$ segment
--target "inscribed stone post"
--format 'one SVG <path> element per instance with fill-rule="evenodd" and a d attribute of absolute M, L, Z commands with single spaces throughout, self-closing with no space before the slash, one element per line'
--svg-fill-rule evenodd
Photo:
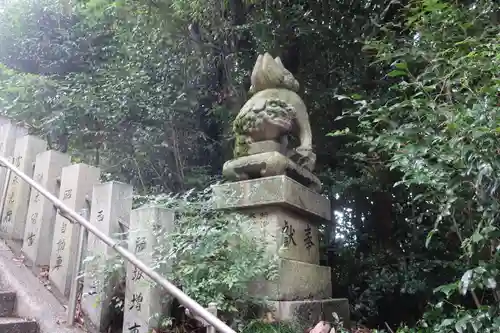
<path fill-rule="evenodd" d="M 0 156 L 5 157 L 11 157 L 13 154 L 16 141 L 17 138 L 27 135 L 27 130 L 24 128 L 16 126 L 9 122 L 10 123 L 3 124 L 0 129 Z M 6 174 L 6 168 L 0 168 L 0 191 L 2 191 L 4 187 Z"/>
<path fill-rule="evenodd" d="M 157 324 L 157 315 L 168 309 L 169 304 L 162 304 L 167 298 L 164 290 L 160 287 L 155 286 L 151 280 L 132 264 L 127 263 L 126 280 L 126 288 L 124 310 L 124 320 L 123 333 L 149 333 Z M 154 249 L 158 244 L 158 237 L 154 235 L 159 232 L 159 234 L 172 233 L 174 226 L 174 212 L 160 208 L 140 208 L 132 211 L 130 224 L 129 241 L 129 250 L 135 253 L 137 257 L 149 266 L 154 262 Z M 169 244 L 161 244 L 167 246 Z"/>
<path fill-rule="evenodd" d="M 88 316 L 95 331 L 101 332 L 107 327 L 108 313 L 110 302 L 113 296 L 113 286 L 120 282 L 120 276 L 117 280 L 108 282 L 112 285 L 104 285 L 104 275 L 97 272 L 102 272 L 102 266 L 114 251 L 101 241 L 94 234 L 89 234 L 87 246 L 88 255 L 94 258 L 92 260 L 85 269 L 85 274 L 83 291 L 82 306 L 84 313 Z M 93 190 L 90 221 L 94 225 L 103 233 L 113 238 L 117 238 L 117 234 L 121 232 L 120 224 L 129 225 L 130 217 L 132 206 L 133 187 L 127 184 L 116 182 L 107 182 L 109 183 L 95 185 Z"/>
<path fill-rule="evenodd" d="M 52 244 L 56 211 L 52 203 L 39 192 L 32 188 L 30 198 L 22 251 L 26 258 L 28 263 L 32 265 L 36 272 L 40 266 L 48 266 L 50 263 L 50 255 L 52 248 Z M 56 196 L 59 196 L 59 189 L 58 178 L 61 176 L 62 168 L 71 165 L 70 156 L 54 150 L 50 150 L 39 154 L 36 158 L 34 174 L 34 180 L 44 187 L 47 191 Z"/>
<path fill-rule="evenodd" d="M 55 220 L 54 235 L 51 253 L 49 278 L 52 284 L 60 294 L 56 296 L 68 296 L 70 291 L 71 285 L 75 277 L 73 277 L 73 265 L 77 264 L 76 259 L 79 229 L 80 225 L 71 223 L 61 215 L 57 215 Z M 78 212 L 88 208 L 87 198 L 91 196 L 94 185 L 99 183 L 100 177 L 100 169 L 86 164 L 81 163 L 62 168 L 61 184 L 59 198 L 70 208 Z"/>
<path fill-rule="evenodd" d="M 1 230 L 8 242 L 15 252 L 19 252 L 21 249 L 22 241 L 24 237 L 24 232 L 28 207 L 28 201 L 31 189 L 30 185 L 24 181 L 16 174 L 12 174 L 8 186 L 6 202 L 2 218 Z M 25 136 L 18 139 L 15 146 L 13 155 L 14 157 L 14 165 L 29 177 L 33 177 L 33 165 L 38 154 L 46 149 L 46 142 L 34 136 Z"/>

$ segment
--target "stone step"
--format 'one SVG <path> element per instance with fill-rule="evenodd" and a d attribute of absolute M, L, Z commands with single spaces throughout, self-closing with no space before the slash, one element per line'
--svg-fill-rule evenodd
<path fill-rule="evenodd" d="M 15 308 L 16 296 L 17 295 L 13 292 L 4 291 L 0 291 L 0 317 L 8 317 L 13 316 Z"/>
<path fill-rule="evenodd" d="M 38 328 L 36 321 L 31 320 L 27 319 L 6 317 L 4 318 L 0 318 L 0 332 L 3 333 L 39 333 Z"/>

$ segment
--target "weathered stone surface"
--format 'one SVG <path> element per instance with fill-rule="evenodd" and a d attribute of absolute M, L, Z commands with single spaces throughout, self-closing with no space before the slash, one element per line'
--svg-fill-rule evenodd
<path fill-rule="evenodd" d="M 14 292 L 4 291 L 0 291 L 0 317 L 8 317 L 14 315 L 16 296 Z"/>
<path fill-rule="evenodd" d="M 287 69 L 283 65 L 280 58 L 278 57 L 274 59 L 267 53 L 258 56 L 251 75 L 251 86 L 249 92 L 250 94 L 254 94 L 260 91 L 273 88 L 281 88 L 296 92 L 299 92 L 299 83 Z"/>
<path fill-rule="evenodd" d="M 212 187 L 216 207 L 220 209 L 237 209 L 254 208 L 275 205 L 290 209 L 309 218 L 311 223 L 320 222 L 329 222 L 331 218 L 331 209 L 329 200 L 325 197 L 311 190 L 288 177 L 284 176 L 275 176 L 217 185 Z"/>
<path fill-rule="evenodd" d="M 69 327 L 63 323 L 67 320 L 67 315 L 65 307 L 54 297 L 53 293 L 46 288 L 32 272 L 25 265 L 20 265 L 15 255 L 7 246 L 3 240 L 0 240 L 0 289 L 15 292 L 16 296 L 14 313 L 18 316 L 24 318 L 30 318 L 37 321 L 39 328 L 38 333 L 83 333 L 78 327 Z M 20 332 L 25 333 L 30 331 L 21 330 Z M 4 332 L 0 328 L 0 332 Z"/>
<path fill-rule="evenodd" d="M 299 83 L 283 65 L 279 58 L 273 59 L 269 54 L 259 55 L 252 73 L 250 93 L 254 94 L 242 107 L 233 124 L 235 139 L 234 158 L 223 165 L 223 176 L 233 182 L 212 186 L 215 208 L 225 210 L 235 210 L 248 215 L 253 222 L 260 225 L 255 232 L 264 232 L 269 254 L 278 254 L 279 260 L 278 280 L 270 282 L 263 279 L 250 282 L 249 293 L 260 295 L 276 301 L 288 301 L 275 303 L 280 316 L 296 320 L 312 311 L 316 319 L 325 309 L 324 305 L 336 303 L 330 300 L 332 289 L 330 268 L 319 266 L 319 240 L 318 225 L 331 222 L 332 210 L 328 199 L 319 194 L 321 190 L 320 180 L 312 173 L 316 160 L 312 147 L 312 135 L 306 105 L 298 94 Z M 293 147 L 289 142 L 290 138 L 299 140 L 299 147 Z M 306 319 L 310 321 L 312 317 L 308 315 Z"/>
<path fill-rule="evenodd" d="M 325 299 L 331 297 L 332 291 L 330 267 L 321 266 L 287 259 L 280 259 L 278 272 L 279 278 L 275 281 L 255 281 L 250 284 L 250 294 L 266 296 L 272 300 L 300 300 L 311 299 L 316 300 Z"/>
<path fill-rule="evenodd" d="M 300 144 L 294 151 L 302 157 L 295 161 L 308 170 L 312 171 L 315 163 L 315 156 L 312 152 L 312 135 L 306 106 L 297 93 L 299 84 L 293 76 L 283 65 L 279 58 L 274 59 L 266 53 L 258 57 L 251 76 L 251 93 L 255 95 L 250 98 L 241 109 L 233 124 L 233 129 L 236 136 L 235 154 L 237 158 L 250 154 L 248 145 L 257 142 L 269 140 L 280 142 L 291 150 L 287 143 L 288 135 L 293 135 L 299 138 Z"/>
<path fill-rule="evenodd" d="M 30 186 L 17 175 L 12 173 L 8 186 L 7 196 L 4 210 L 2 218 L 1 232 L 8 241 L 8 244 L 14 248 L 17 254 L 21 249 L 21 243 L 24 236 L 25 227 L 28 208 L 28 200 L 31 189 Z M 16 141 L 15 149 L 13 154 L 14 158 L 14 165 L 21 171 L 30 177 L 33 176 L 33 165 L 38 154 L 46 149 L 46 142 L 33 136 L 24 136 Z"/>
<path fill-rule="evenodd" d="M 36 321 L 28 319 L 18 318 L 0 318 L 0 332 L 5 333 L 38 333 L 38 326 Z"/>
<path fill-rule="evenodd" d="M 316 192 L 321 191 L 321 182 L 316 176 L 306 169 L 296 164 L 290 159 L 279 152 L 273 151 L 241 157 L 228 161 L 224 164 L 223 171 L 223 176 L 229 180 L 245 180 L 263 177 L 268 177 L 285 175 Z"/>
<path fill-rule="evenodd" d="M 50 262 L 50 255 L 52 248 L 52 243 L 54 232 L 54 226 L 56 214 L 53 204 L 36 190 L 32 189 L 30 197 L 22 251 L 30 263 L 35 266 L 48 266 Z M 58 183 L 57 178 L 61 176 L 62 168 L 71 164 L 70 157 L 71 156 L 52 150 L 37 154 L 33 179 L 37 182 L 53 195 L 58 196 L 60 187 Z"/>
<path fill-rule="evenodd" d="M 80 225 L 71 223 L 61 215 L 57 215 L 55 223 L 54 236 L 52 245 L 49 277 L 51 282 L 62 296 L 68 296 L 73 278 L 73 265 L 76 264 L 76 255 L 79 229 Z M 99 183 L 100 177 L 100 170 L 98 168 L 81 163 L 62 168 L 61 187 L 59 197 L 68 207 L 80 213 L 84 209 L 90 209 L 86 199 L 91 197 L 93 186 Z"/>
<path fill-rule="evenodd" d="M 275 152 L 286 153 L 286 147 L 284 147 L 278 142 L 271 140 L 265 140 L 267 141 L 262 141 L 256 142 L 249 144 L 249 148 L 248 153 L 250 155 L 263 153 L 268 152 Z"/>
<path fill-rule="evenodd" d="M 268 242 L 268 250 L 271 255 L 278 254 L 281 258 L 294 260 L 314 264 L 319 264 L 319 237 L 317 225 L 309 223 L 308 219 L 290 210 L 281 208 L 278 206 L 270 206 L 257 209 L 242 210 L 241 212 L 249 215 L 252 220 L 261 227 L 256 230 L 265 232 L 265 238 Z"/>
<path fill-rule="evenodd" d="M 342 322 L 343 321 L 346 328 L 350 327 L 349 319 L 350 315 L 349 303 L 347 299 L 344 298 L 340 299 L 311 300 L 289 301 L 272 301 L 268 302 L 268 310 L 272 311 L 276 319 L 286 321 L 292 321 L 306 327 L 310 327 L 318 322 L 322 320 L 333 322 L 333 317 L 332 313 L 336 312 Z"/>
<path fill-rule="evenodd" d="M 133 333 L 149 333 L 157 324 L 158 314 L 166 313 L 170 306 L 169 299 L 163 289 L 154 285 L 150 279 L 134 266 L 127 262 L 126 290 L 125 298 L 123 331 Z M 166 233 L 172 232 L 174 227 L 174 212 L 160 208 L 153 207 L 151 208 L 141 208 L 133 210 L 131 215 L 128 248 L 140 259 L 147 265 L 151 265 L 154 261 L 153 250 L 158 244 L 157 232 Z M 163 244 L 165 247 L 169 244 Z"/>
<path fill-rule="evenodd" d="M 13 154 L 16 141 L 17 138 L 27 135 L 27 129 L 20 127 L 16 126 L 10 122 L 7 122 L 0 127 L 0 156 L 7 157 L 11 157 Z M 4 187 L 5 183 L 6 169 L 4 168 L 0 168 L 0 191 L 2 191 Z"/>
<path fill-rule="evenodd" d="M 85 273 L 82 302 L 82 309 L 100 333 L 107 327 L 110 302 L 112 298 L 115 285 L 119 283 L 119 277 L 106 286 L 105 281 L 105 277 L 95 273 L 105 264 L 105 260 L 109 257 L 113 250 L 92 234 L 89 234 L 87 245 L 88 254 L 95 259 L 85 268 Z M 129 223 L 132 206 L 133 187 L 127 184 L 116 182 L 110 182 L 95 185 L 93 189 L 90 222 L 98 228 L 103 233 L 113 238 L 118 238 L 117 234 L 121 231 L 120 224 L 128 225 Z"/>

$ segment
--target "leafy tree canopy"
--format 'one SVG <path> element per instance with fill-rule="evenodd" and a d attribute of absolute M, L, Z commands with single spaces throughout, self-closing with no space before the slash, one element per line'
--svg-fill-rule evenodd
<path fill-rule="evenodd" d="M 141 193 L 182 192 L 193 187 L 202 188 L 219 177 L 222 163 L 232 156 L 231 122 L 246 98 L 249 76 L 256 54 L 268 51 L 281 58 L 301 84 L 301 93 L 309 109 L 318 160 L 318 171 L 336 214 L 336 230 L 324 229 L 324 262 L 334 267 L 334 296 L 350 297 L 354 318 L 371 327 L 396 327 L 404 322 L 414 327 L 427 310 L 420 332 L 498 332 L 498 282 L 499 160 L 499 16 L 496 1 L 395 0 L 352 1 L 158 0 L 117 1 L 99 0 L 68 2 L 13 0 L 0 6 L 0 111 L 26 124 L 32 133 L 45 136 L 52 148 L 71 152 L 75 158 L 100 166 L 111 178 L 130 182 Z"/>

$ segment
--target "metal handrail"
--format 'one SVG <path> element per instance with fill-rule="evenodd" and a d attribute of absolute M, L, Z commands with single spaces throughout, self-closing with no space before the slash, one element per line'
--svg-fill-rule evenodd
<path fill-rule="evenodd" d="M 0 156 L 0 163 L 16 174 L 39 192 L 45 197 L 52 202 L 56 209 L 58 209 L 62 215 L 71 221 L 79 224 L 97 237 L 102 241 L 121 255 L 129 262 L 138 268 L 154 281 L 163 287 L 184 306 L 205 320 L 218 331 L 224 333 L 237 333 L 206 309 L 187 295 L 166 279 L 145 264 L 132 253 L 118 244 L 118 243 L 98 229 L 87 220 L 72 209 L 66 206 L 63 202 L 53 195 L 27 175 L 15 167 L 7 158 Z"/>

